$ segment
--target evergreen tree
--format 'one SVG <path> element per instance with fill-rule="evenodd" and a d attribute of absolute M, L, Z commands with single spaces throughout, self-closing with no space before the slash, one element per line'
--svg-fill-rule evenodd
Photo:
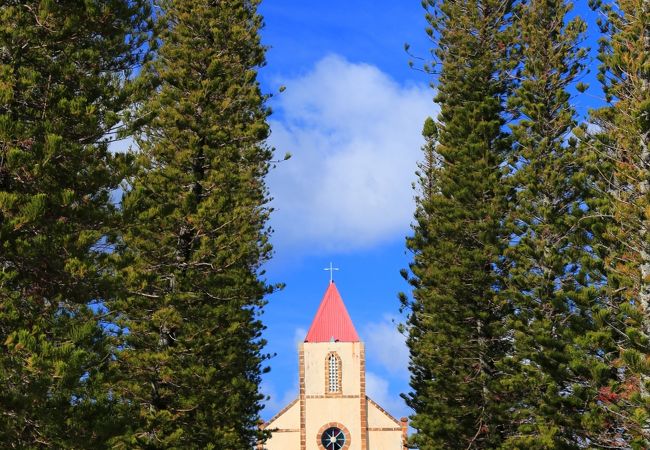
<path fill-rule="evenodd" d="M 590 133 L 585 127 L 576 131 L 582 142 L 598 159 L 597 169 L 599 194 L 592 201 L 602 218 L 600 226 L 594 229 L 606 262 L 608 311 L 603 316 L 611 331 L 611 348 L 616 357 L 613 363 L 619 378 L 600 393 L 602 404 L 609 414 L 609 426 L 604 429 L 598 441 L 606 445 L 640 449 L 650 447 L 650 366 L 648 350 L 650 335 L 650 237 L 648 233 L 650 208 L 648 193 L 650 178 L 650 3 L 646 0 L 619 0 L 605 3 L 595 1 L 591 4 L 602 13 L 601 30 L 604 34 L 600 50 L 601 69 L 599 76 L 604 88 L 608 105 L 592 112 L 591 119 L 595 126 Z"/>
<path fill-rule="evenodd" d="M 566 19 L 571 6 L 563 0 L 531 0 L 519 6 L 517 26 L 521 65 L 517 86 L 510 100 L 510 106 L 517 114 L 517 122 L 512 126 L 514 143 L 511 163 L 512 173 L 506 180 L 512 196 L 506 219 L 511 242 L 504 254 L 506 275 L 502 295 L 512 310 L 505 325 L 512 336 L 513 349 L 498 366 L 504 374 L 502 384 L 506 389 L 512 419 L 503 448 L 557 449 L 584 448 L 591 429 L 600 426 L 597 401 L 598 386 L 605 384 L 612 373 L 607 361 L 598 355 L 600 330 L 594 316 L 600 307 L 598 285 L 603 283 L 599 259 L 593 250 L 592 236 L 587 227 L 592 213 L 586 206 L 590 186 L 585 173 L 586 156 L 574 138 L 566 139 L 576 124 L 568 90 L 584 67 L 585 50 L 579 47 L 586 25 L 580 18 Z"/>
<path fill-rule="evenodd" d="M 425 160 L 420 168 L 413 237 L 407 238 L 407 247 L 414 253 L 409 274 L 403 273 L 413 287 L 412 300 L 402 295 L 402 306 L 409 311 L 407 323 L 412 391 L 404 397 L 414 412 L 411 424 L 417 431 L 411 442 L 421 449 L 452 449 L 493 448 L 501 442 L 502 425 L 505 419 L 499 404 L 497 362 L 507 349 L 507 341 L 502 338 L 501 322 L 504 311 L 496 292 L 502 233 L 501 224 L 504 212 L 499 189 L 503 165 L 508 153 L 508 139 L 501 130 L 504 123 L 504 99 L 508 92 L 508 84 L 504 76 L 512 2 L 508 0 L 478 0 L 466 2 L 429 0 L 425 2 L 430 27 L 427 31 L 437 42 L 436 56 L 441 67 L 435 100 L 441 108 L 437 127 L 430 118 L 425 124 Z"/>
<path fill-rule="evenodd" d="M 114 391 L 131 410 L 132 425 L 112 444 L 121 448 L 250 449 L 259 437 L 257 427 L 262 396 L 258 390 L 264 356 L 259 313 L 270 287 L 260 279 L 260 265 L 271 256 L 266 223 L 270 211 L 264 179 L 273 152 L 264 143 L 269 131 L 266 121 L 269 112 L 256 80 L 256 70 L 265 62 L 265 50 L 258 38 L 262 20 L 256 11 L 259 0 L 161 0 L 158 38 L 160 45 L 155 63 L 148 70 L 157 87 L 156 95 L 137 113 L 147 122 L 137 140 L 140 147 L 140 170 L 132 179 L 123 200 L 125 233 L 118 249 L 124 290 L 120 300 L 110 306 L 123 333 L 123 347 L 116 357 L 122 376 Z"/>
<path fill-rule="evenodd" d="M 129 80 L 131 69 L 142 62 L 141 43 L 149 12 L 139 0 L 96 0 L 76 1 L 4 0 L 0 11 L 0 448 L 99 448 L 112 430 L 111 397 L 103 387 L 103 375 L 111 351 L 93 303 L 101 303 L 110 291 L 110 274 L 105 271 L 105 252 L 100 244 L 112 225 L 114 209 L 108 197 L 122 177 L 123 159 L 108 152 L 107 134 L 115 132 L 120 113 L 131 103 L 134 90 Z"/>

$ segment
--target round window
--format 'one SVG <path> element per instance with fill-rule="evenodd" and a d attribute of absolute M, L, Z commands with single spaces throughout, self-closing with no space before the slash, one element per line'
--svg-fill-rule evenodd
<path fill-rule="evenodd" d="M 329 427 L 322 433 L 321 438 L 321 443 L 323 447 L 327 450 L 341 450 L 345 447 L 346 441 L 346 437 L 344 431 L 336 427 Z"/>

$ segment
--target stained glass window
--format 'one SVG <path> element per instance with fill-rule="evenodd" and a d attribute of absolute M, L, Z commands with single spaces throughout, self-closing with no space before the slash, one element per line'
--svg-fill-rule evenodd
<path fill-rule="evenodd" d="M 341 450 L 345 446 L 346 440 L 345 435 L 343 431 L 336 427 L 330 427 L 322 434 L 321 439 L 321 443 L 325 449 L 330 450 Z"/>

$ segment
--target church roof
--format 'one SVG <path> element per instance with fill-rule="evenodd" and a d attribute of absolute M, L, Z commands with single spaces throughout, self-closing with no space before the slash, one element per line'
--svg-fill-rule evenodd
<path fill-rule="evenodd" d="M 341 297 L 334 282 L 330 282 L 309 330 L 304 342 L 328 342 L 333 340 L 343 342 L 359 342 L 360 340 Z"/>

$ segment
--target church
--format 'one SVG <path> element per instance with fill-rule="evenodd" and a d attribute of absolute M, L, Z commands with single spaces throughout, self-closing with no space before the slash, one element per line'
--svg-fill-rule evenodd
<path fill-rule="evenodd" d="M 261 427 L 272 434 L 265 444 L 258 444 L 258 450 L 405 450 L 408 424 L 406 418 L 398 420 L 366 395 L 365 368 L 365 350 L 334 282 L 330 282 L 307 334 L 299 349 L 299 396 Z"/>

